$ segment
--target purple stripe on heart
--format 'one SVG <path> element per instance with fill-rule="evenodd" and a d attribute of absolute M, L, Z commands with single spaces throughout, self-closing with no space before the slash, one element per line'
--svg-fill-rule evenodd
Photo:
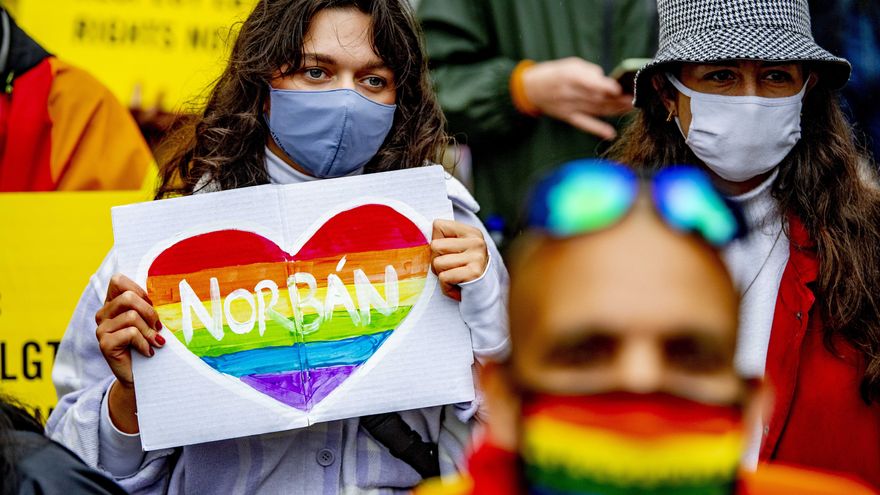
<path fill-rule="evenodd" d="M 355 365 L 347 366 L 333 366 L 308 370 L 311 394 L 305 392 L 302 379 L 304 375 L 300 370 L 282 373 L 257 374 L 241 376 L 242 381 L 253 388 L 282 402 L 301 410 L 308 410 L 307 398 L 310 394 L 312 404 L 318 403 L 353 373 L 359 366 Z"/>

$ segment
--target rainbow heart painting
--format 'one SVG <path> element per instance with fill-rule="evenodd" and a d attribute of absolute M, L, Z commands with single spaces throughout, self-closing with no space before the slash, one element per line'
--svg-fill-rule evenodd
<path fill-rule="evenodd" d="M 294 253 L 289 253 L 264 236 L 244 230 L 222 229 L 185 238 L 164 249 L 149 265 L 145 287 L 165 327 L 194 355 L 215 371 L 232 377 L 285 405 L 308 412 L 370 359 L 407 318 L 425 288 L 431 262 L 429 240 L 411 220 L 386 204 L 365 204 L 334 214 Z"/>
<path fill-rule="evenodd" d="M 132 360 L 141 444 L 146 451 L 310 427 L 315 424 L 368 415 L 466 402 L 474 400 L 473 353 L 470 328 L 463 321 L 458 302 L 444 295 L 431 266 L 430 238 L 434 219 L 455 219 L 446 173 L 440 165 L 283 185 L 270 184 L 113 207 L 114 269 L 144 287 L 161 319 L 166 344 L 149 357 L 133 352 Z"/>

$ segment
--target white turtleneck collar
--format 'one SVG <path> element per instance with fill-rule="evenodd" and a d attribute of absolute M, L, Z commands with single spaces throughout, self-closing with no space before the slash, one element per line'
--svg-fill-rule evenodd
<path fill-rule="evenodd" d="M 789 252 L 788 240 L 783 230 L 782 220 L 777 203 L 772 196 L 772 185 L 779 173 L 774 172 L 766 181 L 747 193 L 729 198 L 741 207 L 749 231 L 747 236 L 732 243 L 724 249 L 722 256 L 741 295 L 740 330 L 736 359 L 737 368 L 747 376 L 756 377 L 763 376 L 767 349 L 781 275 L 787 263 Z"/>
<path fill-rule="evenodd" d="M 264 161 L 270 183 L 280 185 L 293 184 L 320 180 L 320 178 L 305 174 L 295 169 L 287 163 L 267 146 L 265 148 L 265 157 Z M 211 181 L 210 175 L 205 174 L 198 182 L 194 188 L 194 194 L 215 192 L 220 190 L 219 184 Z M 363 173 L 365 169 L 359 168 L 346 176 L 355 176 Z"/>
<path fill-rule="evenodd" d="M 741 295 L 739 332 L 734 365 L 746 377 L 760 377 L 764 375 L 768 347 L 780 282 L 789 257 L 789 241 L 783 230 L 783 224 L 777 201 L 772 196 L 772 187 L 778 175 L 778 168 L 763 182 L 751 191 L 729 198 L 740 206 L 749 231 L 747 236 L 734 242 L 723 251 L 722 256 Z M 757 465 L 758 451 L 762 437 L 762 426 L 759 422 L 755 427 L 743 460 L 745 466 L 753 468 Z"/>
<path fill-rule="evenodd" d="M 275 184 L 293 184 L 320 180 L 320 178 L 308 175 L 297 170 L 287 163 L 267 146 L 265 148 L 265 163 L 270 183 Z M 354 176 L 362 174 L 364 170 L 362 167 L 345 176 Z"/>
<path fill-rule="evenodd" d="M 750 232 L 771 230 L 773 235 L 777 233 L 776 226 L 781 227 L 781 223 L 776 221 L 781 219 L 776 200 L 772 196 L 772 186 L 778 176 L 778 167 L 766 180 L 753 189 L 745 193 L 729 198 L 741 208 Z"/>

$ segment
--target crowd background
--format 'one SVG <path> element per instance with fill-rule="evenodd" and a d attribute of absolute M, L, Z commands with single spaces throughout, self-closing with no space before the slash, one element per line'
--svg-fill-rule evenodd
<path fill-rule="evenodd" d="M 880 156 L 880 114 L 876 100 L 877 90 L 880 86 L 880 17 L 880 5 L 869 0 L 838 0 L 832 1 L 810 0 L 810 7 L 814 33 L 818 42 L 835 54 L 849 60 L 853 66 L 853 74 L 847 86 L 842 91 L 846 109 L 860 141 L 872 157 Z"/>
<path fill-rule="evenodd" d="M 483 208 L 480 216 L 509 235 L 517 230 L 525 190 L 542 172 L 521 164 L 541 162 L 543 170 L 583 154 L 576 150 L 589 149 L 597 156 L 606 150 L 617 131 L 599 124 L 571 123 L 572 115 L 558 115 L 565 108 L 545 113 L 551 118 L 534 118 L 543 109 L 521 109 L 510 95 L 505 80 L 520 60 L 558 61 L 571 57 L 596 65 L 606 77 L 625 58 L 651 58 L 656 48 L 656 2 L 646 0 L 618 2 L 590 1 L 549 7 L 542 2 L 446 2 L 430 0 L 411 0 L 423 24 L 436 86 L 458 148 L 471 148 L 445 155 L 444 164 L 472 187 Z M 251 0 L 186 0 L 178 2 L 144 2 L 145 12 L 129 11 L 124 18 L 117 13 L 132 6 L 130 1 L 83 3 L 77 8 L 64 7 L 46 16 L 51 5 L 31 0 L 5 0 L 0 5 L 26 18 L 18 23 L 48 52 L 97 77 L 129 111 L 154 154 L 176 120 L 196 112 L 228 46 L 228 40 L 253 4 Z M 875 99 L 880 83 L 880 7 L 868 0 L 809 1 L 814 34 L 819 44 L 853 63 L 852 79 L 842 92 L 847 111 L 860 142 L 873 156 L 880 140 L 880 127 Z M 165 39 L 163 46 L 151 43 L 155 38 L 144 31 L 159 30 L 171 15 L 183 18 L 210 6 L 208 20 L 200 23 L 205 41 L 184 47 Z M 164 56 L 175 65 L 184 53 L 191 75 L 170 77 L 164 72 L 178 72 L 178 65 L 157 71 L 155 63 L 118 65 L 118 55 L 126 52 Z M 621 107 L 596 109 L 597 115 L 618 128 L 628 108 L 624 97 Z M 445 29 L 466 31 L 469 45 L 456 45 L 443 35 Z M 545 71 L 557 78 L 585 69 L 571 67 L 571 60 Z M 77 190 L 134 188 L 128 184 L 70 185 Z M 498 170 L 502 162 L 517 169 L 513 180 Z M 562 132 L 564 146 L 550 147 L 543 143 Z M 631 94 L 630 88 L 609 86 L 613 94 Z M 569 22 L 582 17 L 589 22 Z M 456 64 L 473 67 L 457 70 Z M 79 22 L 78 31 L 68 26 Z"/>

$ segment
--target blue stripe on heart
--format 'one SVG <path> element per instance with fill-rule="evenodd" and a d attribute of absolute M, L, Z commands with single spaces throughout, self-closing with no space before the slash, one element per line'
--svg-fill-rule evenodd
<path fill-rule="evenodd" d="M 390 330 L 373 334 L 335 341 L 322 341 L 290 346 L 268 347 L 237 352 L 215 357 L 202 357 L 201 359 L 216 370 L 237 377 L 260 374 L 277 373 L 300 370 L 312 368 L 345 365 L 359 365 L 369 359 L 394 330 Z M 304 362 L 307 353 L 308 363 Z"/>

